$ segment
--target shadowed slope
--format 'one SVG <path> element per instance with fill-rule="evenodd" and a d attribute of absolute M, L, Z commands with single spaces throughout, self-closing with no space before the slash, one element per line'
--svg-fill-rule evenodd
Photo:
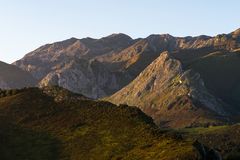
<path fill-rule="evenodd" d="M 24 71 L 13 65 L 10 65 L 3 62 L 0 62 L 0 88 L 5 89 L 16 88 L 20 88 L 32 86 L 36 85 L 36 81 L 31 75 L 31 74 Z"/>
<path fill-rule="evenodd" d="M 240 93 L 240 76 L 239 72 L 240 68 L 240 52 L 238 51 L 229 52 L 227 51 L 217 51 L 200 58 L 191 63 L 185 67 L 190 68 L 200 73 L 202 78 L 203 79 L 205 83 L 207 88 L 208 88 L 216 95 L 224 101 L 232 106 L 236 112 L 240 113 L 240 105 L 239 107 L 240 99 L 239 95 Z"/>

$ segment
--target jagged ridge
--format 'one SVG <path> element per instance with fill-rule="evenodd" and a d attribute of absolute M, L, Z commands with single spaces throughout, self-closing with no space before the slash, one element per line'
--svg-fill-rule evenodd
<path fill-rule="evenodd" d="M 182 127 L 198 125 L 202 125 L 210 123 L 217 123 L 216 119 L 218 119 L 217 115 L 220 116 L 226 116 L 227 114 L 224 110 L 224 104 L 214 96 L 208 92 L 200 75 L 192 70 L 188 70 L 184 71 L 182 68 L 181 62 L 175 59 L 167 52 L 162 52 L 158 58 L 154 61 L 134 80 L 124 88 L 107 99 L 116 104 L 126 104 L 140 107 L 145 112 L 152 116 L 158 124 L 165 126 L 176 127 Z"/>
<path fill-rule="evenodd" d="M 180 50 L 199 49 L 207 48 L 209 50 L 206 54 L 219 49 L 233 50 L 240 47 L 238 30 L 229 34 L 224 34 L 213 37 L 206 36 L 192 37 L 174 37 L 168 34 L 162 35 L 150 35 L 149 37 L 141 39 L 133 39 L 126 35 L 122 34 L 115 34 L 99 39 L 94 39 L 90 38 L 80 39 L 72 38 L 68 40 L 43 46 L 28 54 L 22 59 L 14 63 L 16 65 L 24 70 L 29 71 L 40 83 L 42 85 L 52 84 L 61 86 L 69 89 L 75 92 L 81 93 L 89 97 L 96 98 L 102 97 L 110 95 L 119 90 L 133 80 L 141 72 L 155 59 L 160 55 L 158 54 L 166 50 L 171 52 Z"/>

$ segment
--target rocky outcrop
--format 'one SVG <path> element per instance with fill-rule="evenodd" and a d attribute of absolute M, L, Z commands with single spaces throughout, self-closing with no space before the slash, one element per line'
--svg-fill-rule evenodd
<path fill-rule="evenodd" d="M 120 88 L 119 87 L 116 78 L 117 75 L 111 73 L 105 68 L 101 66 L 102 65 L 97 63 L 99 62 L 91 61 L 92 62 L 81 60 L 81 62 L 77 62 L 73 60 L 63 67 L 58 69 L 51 72 L 42 79 L 39 84 L 41 88 L 42 87 L 50 85 L 58 85 L 77 93 L 81 93 L 88 97 L 95 98 L 97 98 L 108 95 L 112 90 Z"/>
<path fill-rule="evenodd" d="M 55 102 L 59 103 L 63 103 L 65 101 L 71 102 L 75 103 L 80 100 L 90 100 L 90 99 L 82 95 L 71 92 L 69 90 L 62 88 L 58 86 L 47 86 L 42 88 L 41 87 L 41 91 L 47 95 L 53 98 Z"/>
<path fill-rule="evenodd" d="M 214 114 L 219 116 L 226 116 L 227 114 L 224 110 L 223 103 L 214 96 L 208 92 L 199 74 L 191 70 L 184 71 L 182 68 L 181 62 L 171 57 L 168 52 L 162 52 L 160 56 L 147 67 L 144 71 L 139 74 L 139 76 L 128 85 L 107 99 L 112 102 L 118 104 L 126 104 L 140 107 L 143 111 L 153 117 L 158 124 L 165 126 L 177 127 L 189 126 L 208 122 L 216 118 Z"/>

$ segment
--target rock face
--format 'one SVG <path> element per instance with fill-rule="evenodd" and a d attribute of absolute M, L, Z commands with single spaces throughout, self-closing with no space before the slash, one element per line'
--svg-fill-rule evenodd
<path fill-rule="evenodd" d="M 22 59 L 14 63 L 17 66 L 26 71 L 29 71 L 38 81 L 40 86 L 51 85 L 59 85 L 75 92 L 81 93 L 92 98 L 99 98 L 113 94 L 129 83 L 152 62 L 158 57 L 160 52 L 167 51 L 173 52 L 181 50 L 189 50 L 193 49 L 197 50 L 207 48 L 208 52 L 221 49 L 233 50 L 240 47 L 238 30 L 237 30 L 229 34 L 224 34 L 213 37 L 206 36 L 192 37 L 174 37 L 168 34 L 160 35 L 150 35 L 149 37 L 141 39 L 134 39 L 124 34 L 115 34 L 99 39 L 86 38 L 82 39 L 73 38 L 60 42 L 45 45 L 28 54 Z"/>
<path fill-rule="evenodd" d="M 97 98 L 105 96 L 110 94 L 119 89 L 123 85 L 125 85 L 124 79 L 128 79 L 127 75 L 124 75 L 119 71 L 112 72 L 112 68 L 104 63 L 97 60 L 95 58 L 104 54 L 109 54 L 113 52 L 117 52 L 127 47 L 133 43 L 133 41 L 129 36 L 122 34 L 115 34 L 101 39 L 96 39 L 86 38 L 81 40 L 74 38 L 64 41 L 46 45 L 26 55 L 23 59 L 16 62 L 14 64 L 23 69 L 31 73 L 39 82 L 39 86 L 54 85 L 58 85 L 68 89 L 75 92 L 81 93 L 89 97 L 93 98 Z"/>
<path fill-rule="evenodd" d="M 0 62 L 0 89 L 6 89 L 19 88 L 28 87 L 36 85 L 36 81 L 31 75 L 31 74 L 24 71 L 13 65 L 10 65 L 3 62 Z"/>
<path fill-rule="evenodd" d="M 144 71 L 139 74 L 139 76 L 128 85 L 107 99 L 112 102 L 118 104 L 126 104 L 140 107 L 143 111 L 153 117 L 157 123 L 164 126 L 177 127 L 191 126 L 199 124 L 210 123 L 208 122 L 216 123 L 217 116 L 228 116 L 224 109 L 224 104 L 214 96 L 208 92 L 200 75 L 192 70 L 188 70 L 184 71 L 182 68 L 181 62 L 171 57 L 169 52 L 162 52 L 160 56 L 149 65 Z"/>
<path fill-rule="evenodd" d="M 61 86 L 74 92 L 81 93 L 88 97 L 95 98 L 96 98 L 107 95 L 114 90 L 118 89 L 120 87 L 117 83 L 116 77 L 117 75 L 109 72 L 107 68 L 106 68 L 96 61 L 87 61 L 83 60 L 79 61 L 75 60 L 71 60 L 67 65 L 51 72 L 46 75 L 39 83 L 40 87 L 43 87 L 48 85 L 50 85 L 48 84 Z"/>

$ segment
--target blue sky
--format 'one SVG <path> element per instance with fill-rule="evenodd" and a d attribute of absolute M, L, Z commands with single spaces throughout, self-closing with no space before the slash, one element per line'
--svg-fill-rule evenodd
<path fill-rule="evenodd" d="M 134 38 L 141 37 L 145 37 L 153 33 L 157 34 L 168 33 L 177 36 L 185 36 L 189 35 L 194 36 L 203 34 L 210 35 L 215 35 L 219 33 L 228 33 L 240 27 L 240 16 L 239 12 L 240 0 L 0 0 L 0 60 L 10 63 L 22 57 L 29 52 L 44 44 L 62 40 L 73 37 L 81 38 L 86 37 L 90 37 L 97 38 L 108 35 L 112 33 L 126 33 Z"/>

